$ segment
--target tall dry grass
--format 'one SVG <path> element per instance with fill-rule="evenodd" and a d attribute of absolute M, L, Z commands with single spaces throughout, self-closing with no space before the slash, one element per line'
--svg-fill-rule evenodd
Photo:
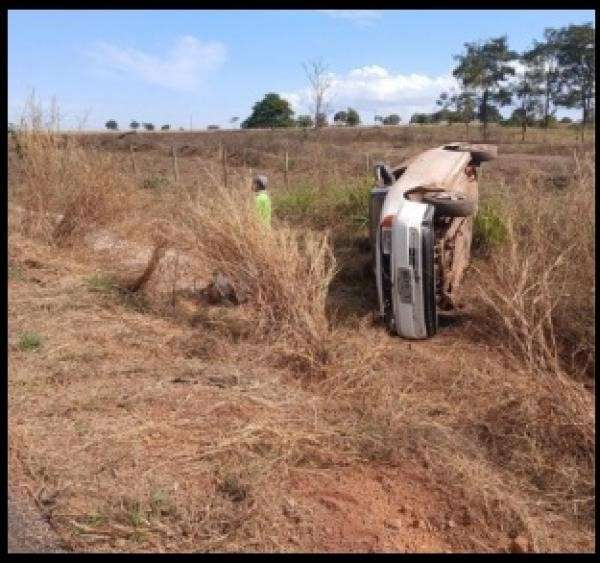
<path fill-rule="evenodd" d="M 557 187 L 547 181 L 538 182 L 533 176 L 526 177 L 523 184 L 507 187 L 500 208 L 506 224 L 506 243 L 497 247 L 485 265 L 479 268 L 479 294 L 493 333 L 502 340 L 533 369 L 556 373 L 566 370 L 572 373 L 593 373 L 595 358 L 595 169 L 593 154 L 574 152 L 572 177 L 568 184 Z"/>
<path fill-rule="evenodd" d="M 150 250 L 147 265 L 139 272 L 131 272 L 115 263 L 114 267 L 127 288 L 139 291 L 153 285 L 151 277 L 173 277 L 178 264 L 159 265 L 165 254 L 182 253 L 198 278 L 217 271 L 226 275 L 239 293 L 248 296 L 242 312 L 252 329 L 245 332 L 262 341 L 268 341 L 278 354 L 310 371 L 328 363 L 328 323 L 324 308 L 328 287 L 335 272 L 335 261 L 327 235 L 282 224 L 272 229 L 263 228 L 256 216 L 248 173 L 230 173 L 227 187 L 223 185 L 220 163 L 200 162 L 202 185 L 175 184 L 151 190 L 141 190 L 138 179 L 128 171 L 119 155 L 86 143 L 77 138 L 57 134 L 51 121 L 45 124 L 43 109 L 32 99 L 19 129 L 12 137 L 15 161 L 10 197 L 18 209 L 18 226 L 25 235 L 37 237 L 49 243 L 84 247 L 82 239 L 88 234 L 97 235 L 102 227 L 109 227 L 114 236 L 140 242 Z M 119 240 L 114 240 L 112 255 L 97 258 L 104 265 L 119 259 Z"/>
<path fill-rule="evenodd" d="M 212 186 L 209 196 L 191 197 L 181 207 L 177 217 L 181 241 L 193 237 L 194 245 L 189 247 L 193 256 L 208 271 L 222 273 L 228 278 L 238 294 L 243 295 L 246 302 L 244 307 L 250 310 L 253 338 L 269 343 L 288 360 L 299 363 L 300 369 L 311 371 L 318 369 L 328 362 L 329 329 L 325 306 L 329 285 L 336 271 L 332 248 L 326 233 L 318 233 L 308 229 L 300 230 L 281 223 L 270 228 L 263 225 L 258 219 L 249 182 L 243 180 L 226 189 L 219 184 Z"/>
<path fill-rule="evenodd" d="M 17 148 L 15 177 L 9 192 L 9 202 L 13 202 L 20 207 L 20 227 L 25 235 L 39 237 L 48 242 L 60 244 L 70 243 L 94 229 L 114 221 L 127 212 L 128 191 L 129 185 L 127 178 L 121 172 L 113 155 L 96 149 L 83 147 L 69 139 L 58 135 L 54 131 L 26 128 L 16 132 L 14 142 Z"/>

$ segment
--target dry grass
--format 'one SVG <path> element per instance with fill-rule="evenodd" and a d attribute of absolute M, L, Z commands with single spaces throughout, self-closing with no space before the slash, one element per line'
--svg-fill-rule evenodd
<path fill-rule="evenodd" d="M 54 134 L 37 130 L 18 133 L 20 164 L 12 197 L 23 210 L 20 227 L 22 232 L 61 245 L 79 240 L 105 226 L 110 226 L 115 238 L 99 261 L 122 287 L 134 293 L 143 288 L 157 307 L 164 305 L 169 289 L 171 303 L 183 272 L 174 256 L 184 255 L 189 275 L 205 280 L 213 272 L 223 272 L 232 282 L 238 292 L 248 296 L 247 303 L 236 320 L 253 325 L 246 335 L 270 343 L 276 355 L 297 364 L 300 369 L 313 373 L 327 362 L 328 322 L 325 313 L 325 303 L 329 284 L 335 272 L 335 262 L 327 236 L 282 225 L 275 229 L 264 229 L 256 219 L 248 173 L 230 175 L 227 187 L 223 187 L 219 163 L 203 162 L 201 168 L 202 184 L 166 186 L 149 193 L 136 193 L 131 175 L 123 171 L 123 162 L 112 154 Z M 146 264 L 144 256 L 136 256 L 138 266 L 123 265 L 127 248 L 118 239 L 134 240 L 151 249 Z M 163 259 L 168 249 L 171 255 Z"/>
<path fill-rule="evenodd" d="M 96 150 L 83 148 L 50 132 L 25 130 L 17 134 L 19 149 L 17 179 L 11 184 L 10 199 L 18 202 L 25 212 L 21 217 L 21 229 L 27 234 L 40 237 L 44 240 L 61 244 L 69 243 L 96 228 L 114 220 L 126 211 L 127 191 L 128 185 L 123 175 L 119 174 L 112 155 Z"/>
<path fill-rule="evenodd" d="M 432 342 L 409 343 L 392 337 L 370 323 L 370 281 L 360 276 L 363 255 L 358 247 L 364 236 L 364 162 L 361 155 L 350 183 L 323 158 L 320 182 L 311 172 L 284 190 L 274 186 L 274 200 L 288 205 L 270 230 L 256 221 L 247 168 L 230 169 L 225 190 L 220 162 L 180 158 L 182 180 L 143 190 L 144 178 L 131 175 L 129 156 L 48 134 L 22 133 L 9 187 L 10 201 L 25 211 L 12 216 L 9 261 L 11 267 L 9 408 L 11 450 L 25 469 L 38 505 L 72 548 L 93 551 L 249 551 L 366 549 L 389 550 L 504 550 L 509 537 L 524 534 L 535 551 L 591 551 L 594 539 L 595 424 L 592 393 L 581 383 L 594 367 L 594 169 L 591 155 L 577 153 L 569 167 L 573 181 L 557 186 L 540 174 L 484 169 L 483 194 L 507 224 L 507 237 L 476 262 L 477 271 L 468 282 L 479 291 L 470 321 L 444 329 Z M 214 272 L 221 270 L 248 299 L 239 307 L 208 307 L 193 300 L 191 315 L 178 316 L 177 291 Z M 375 494 L 391 499 L 410 490 L 421 495 L 408 500 L 408 518 L 452 519 L 456 526 L 422 529 L 415 544 L 400 544 L 383 522 L 398 514 Z M 367 143 L 408 134 L 412 129 L 392 132 L 352 131 L 326 133 Z M 131 242 L 130 247 L 108 242 L 104 251 L 86 246 L 101 225 Z M 117 271 L 122 287 L 134 280 L 148 307 L 132 306 L 112 285 Z M 250 134 L 258 150 L 282 148 L 278 132 Z M 414 151 L 431 135 L 456 134 L 426 129 L 401 141 Z M 20 335 L 35 333 L 43 344 L 32 351 L 19 346 Z M 71 244 L 70 252 L 38 244 L 43 240 Z M 58 231 L 48 212 L 70 217 Z M 398 534 L 404 538 L 417 533 L 409 521 Z M 163 178 L 169 161 L 151 170 Z M 502 192 L 491 192 L 495 181 L 503 182 Z M 336 237 L 330 242 L 329 226 L 335 224 Z M 370 534 L 384 539 L 358 542 Z"/>
<path fill-rule="evenodd" d="M 574 542 L 583 542 L 594 527 L 594 466 L 595 422 L 592 396 L 579 384 L 564 376 L 533 371 L 516 361 L 506 362 L 506 355 L 495 347 L 483 344 L 479 338 L 470 340 L 471 327 L 459 328 L 453 338 L 442 333 L 430 346 L 407 344 L 374 333 L 365 320 L 359 331 L 338 334 L 339 347 L 335 371 L 319 387 L 331 408 L 329 416 L 344 423 L 356 449 L 365 460 L 397 466 L 408 459 L 420 465 L 422 474 L 454 499 L 457 506 L 467 505 L 470 521 L 477 522 L 477 535 L 471 536 L 471 549 L 488 549 L 504 537 L 525 534 L 536 551 L 562 551 L 565 534 Z"/>
<path fill-rule="evenodd" d="M 528 175 L 523 183 L 507 191 L 504 201 L 499 207 L 507 226 L 507 240 L 480 269 L 480 295 L 487 309 L 492 331 L 497 337 L 504 333 L 508 345 L 533 369 L 554 372 L 564 371 L 592 374 L 595 360 L 595 278 L 594 163 L 592 155 L 575 153 L 572 180 L 558 188 L 547 182 L 536 182 L 534 177 Z"/>
<path fill-rule="evenodd" d="M 191 255 L 209 271 L 222 273 L 230 280 L 236 292 L 247 300 L 246 307 L 251 308 L 254 339 L 269 342 L 290 361 L 299 362 L 299 369 L 311 372 L 328 362 L 329 329 L 325 309 L 328 288 L 335 271 L 335 262 L 327 235 L 293 228 L 283 224 L 268 229 L 259 222 L 248 182 L 243 181 L 226 189 L 216 185 L 212 188 L 210 198 L 198 197 L 181 206 L 178 223 L 184 227 L 180 238 L 189 240 L 191 234 L 195 243 Z"/>

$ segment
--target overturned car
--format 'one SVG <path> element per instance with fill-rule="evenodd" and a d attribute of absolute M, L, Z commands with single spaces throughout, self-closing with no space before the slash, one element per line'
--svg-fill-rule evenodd
<path fill-rule="evenodd" d="M 438 325 L 438 311 L 453 311 L 457 306 L 457 294 L 463 274 L 469 262 L 474 216 L 477 210 L 478 190 L 477 182 L 478 168 L 482 162 L 495 158 L 497 151 L 495 146 L 453 143 L 427 150 L 392 170 L 382 163 L 375 166 L 376 186 L 371 190 L 370 207 L 370 234 L 378 298 L 378 316 L 392 332 L 409 339 L 424 339 L 435 335 Z"/>

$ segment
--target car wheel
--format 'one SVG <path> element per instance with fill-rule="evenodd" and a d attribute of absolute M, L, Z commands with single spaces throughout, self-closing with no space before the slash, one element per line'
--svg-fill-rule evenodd
<path fill-rule="evenodd" d="M 475 201 L 463 193 L 452 191 L 438 191 L 436 192 L 428 192 L 423 194 L 423 202 L 433 205 L 437 215 L 449 217 L 467 217 L 472 215 L 475 210 Z"/>

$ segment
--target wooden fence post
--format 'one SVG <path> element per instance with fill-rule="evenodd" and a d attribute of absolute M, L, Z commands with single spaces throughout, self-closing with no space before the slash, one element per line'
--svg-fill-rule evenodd
<path fill-rule="evenodd" d="M 366 153 L 366 169 L 367 175 L 370 171 L 370 158 L 369 153 Z"/>
<path fill-rule="evenodd" d="M 133 173 L 137 176 L 137 168 L 135 159 L 134 150 L 132 145 L 130 145 L 129 148 L 131 161 Z"/>
<path fill-rule="evenodd" d="M 173 308 L 176 306 L 177 298 L 177 287 L 176 287 L 179 275 L 179 251 L 177 251 L 175 257 L 175 262 L 173 275 L 172 286 L 171 304 Z M 195 279 L 194 281 L 194 287 L 195 285 Z"/>
<path fill-rule="evenodd" d="M 176 150 L 174 145 L 171 146 L 171 150 L 173 165 L 173 171 L 174 177 L 176 182 L 179 182 L 179 173 L 177 159 Z"/>
<path fill-rule="evenodd" d="M 289 169 L 289 154 L 287 150 L 285 151 L 284 166 L 284 180 L 286 188 L 289 187 L 289 175 L 288 177 Z"/>
<path fill-rule="evenodd" d="M 226 149 L 222 144 L 221 147 L 221 156 L 223 172 L 223 183 L 226 188 L 228 185 L 228 177 L 227 158 Z"/>

